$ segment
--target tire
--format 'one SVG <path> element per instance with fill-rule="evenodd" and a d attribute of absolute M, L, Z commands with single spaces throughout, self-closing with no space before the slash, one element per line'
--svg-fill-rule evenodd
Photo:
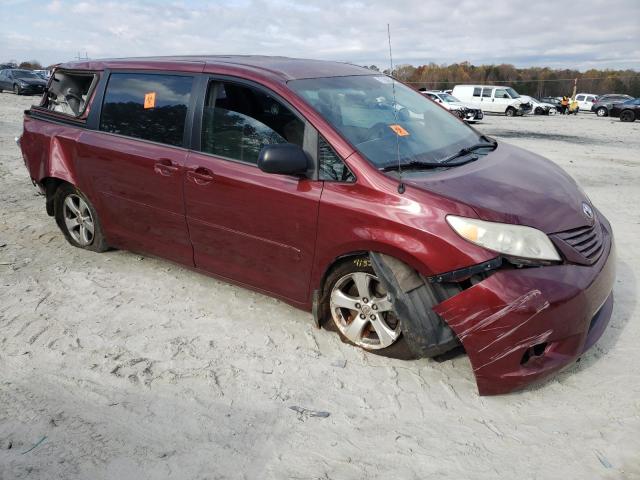
<path fill-rule="evenodd" d="M 21 95 L 21 89 L 19 85 L 18 84 L 14 84 L 13 89 L 14 94 L 19 95 Z"/>
<path fill-rule="evenodd" d="M 534 114 L 537 115 L 542 115 L 544 113 L 542 108 L 538 107 L 536 107 L 535 111 L 534 109 Z"/>
<path fill-rule="evenodd" d="M 635 117 L 635 113 L 631 110 L 623 110 L 620 114 L 620 121 L 625 122 L 634 122 L 636 118 Z"/>
<path fill-rule="evenodd" d="M 82 192 L 70 184 L 63 184 L 57 189 L 54 200 L 54 209 L 56 222 L 69 243 L 76 247 L 96 252 L 103 252 L 109 249 L 95 208 Z"/>
<path fill-rule="evenodd" d="M 599 117 L 604 117 L 608 116 L 608 112 L 606 108 L 607 107 L 600 107 L 596 109 L 596 115 Z"/>
<path fill-rule="evenodd" d="M 516 114 L 516 110 L 512 107 L 508 107 L 505 112 L 505 115 L 508 117 L 514 117 Z"/>
<path fill-rule="evenodd" d="M 321 301 L 324 327 L 337 332 L 343 342 L 362 348 L 372 353 L 399 359 L 413 359 L 417 356 L 410 351 L 400 329 L 400 321 L 396 316 L 390 299 L 372 267 L 368 255 L 349 258 L 331 271 L 325 282 Z"/>

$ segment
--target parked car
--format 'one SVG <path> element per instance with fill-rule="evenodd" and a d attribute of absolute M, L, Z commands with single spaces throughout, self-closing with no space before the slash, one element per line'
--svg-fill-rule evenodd
<path fill-rule="evenodd" d="M 633 122 L 637 119 L 640 119 L 640 98 L 628 100 L 622 103 L 614 103 L 609 111 L 609 115 L 612 117 L 619 117 L 621 121 L 626 122 Z"/>
<path fill-rule="evenodd" d="M 422 91 L 424 95 L 438 103 L 446 109 L 453 112 L 460 118 L 470 123 L 474 123 L 484 118 L 484 115 L 481 109 L 471 107 L 465 104 L 449 93 L 438 91 Z"/>
<path fill-rule="evenodd" d="M 49 76 L 49 74 L 47 70 L 42 69 L 40 70 L 33 70 L 32 72 L 39 76 L 41 78 L 45 80 L 48 80 Z"/>
<path fill-rule="evenodd" d="M 578 102 L 578 106 L 580 110 L 585 111 L 591 111 L 592 104 L 597 100 L 597 95 L 588 93 L 580 93 L 575 96 L 575 100 Z"/>
<path fill-rule="evenodd" d="M 553 105 L 556 109 L 557 112 L 561 111 L 561 97 L 555 97 L 547 96 L 545 97 L 541 97 L 539 100 L 540 102 L 549 104 Z"/>
<path fill-rule="evenodd" d="M 461 101 L 481 110 L 486 113 L 491 113 L 504 114 L 508 116 L 524 115 L 530 111 L 532 107 L 530 103 L 523 102 L 519 95 L 513 88 L 505 86 L 473 85 L 456 85 L 453 90 L 453 95 L 461 100 Z"/>
<path fill-rule="evenodd" d="M 15 69 L 7 69 L 0 71 L 0 92 L 4 90 L 11 91 L 18 95 L 25 94 L 42 94 L 47 84 L 47 82 L 29 70 Z"/>
<path fill-rule="evenodd" d="M 547 103 L 542 102 L 532 97 L 524 95 L 521 95 L 521 98 L 532 105 L 532 109 L 528 112 L 536 115 L 555 115 L 557 112 L 555 105 Z"/>
<path fill-rule="evenodd" d="M 595 112 L 599 117 L 605 117 L 609 115 L 609 111 L 614 103 L 621 103 L 634 98 L 630 96 L 623 94 L 608 94 L 598 97 L 591 107 L 591 111 Z"/>
<path fill-rule="evenodd" d="M 67 63 L 57 68 L 44 101 L 25 112 L 23 134 L 18 140 L 30 178 L 44 195 L 47 214 L 53 216 L 70 245 L 101 253 L 110 247 L 150 253 L 274 296 L 312 313 L 316 325 L 333 324 L 343 339 L 366 350 L 404 358 L 437 356 L 463 346 L 470 358 L 480 394 L 505 393 L 546 377 L 573 362 L 598 340 L 610 320 L 615 262 L 611 225 L 570 176 L 550 160 L 479 133 L 414 90 L 378 72 L 344 63 L 257 56 L 194 56 Z"/>

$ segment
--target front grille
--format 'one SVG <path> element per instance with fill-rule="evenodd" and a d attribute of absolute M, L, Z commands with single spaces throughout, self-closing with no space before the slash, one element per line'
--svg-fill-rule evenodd
<path fill-rule="evenodd" d="M 555 234 L 564 242 L 579 254 L 591 263 L 596 261 L 602 252 L 604 243 L 603 240 L 602 228 L 599 222 L 596 221 L 593 226 L 582 227 Z"/>

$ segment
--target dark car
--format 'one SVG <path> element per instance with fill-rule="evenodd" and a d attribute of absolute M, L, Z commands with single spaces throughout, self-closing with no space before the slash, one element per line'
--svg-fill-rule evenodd
<path fill-rule="evenodd" d="M 598 117 L 604 117 L 608 116 L 611 108 L 614 103 L 621 103 L 634 98 L 630 96 L 625 94 L 607 94 L 597 97 L 594 101 L 590 111 L 594 112 Z"/>
<path fill-rule="evenodd" d="M 609 115 L 612 117 L 619 117 L 621 121 L 626 122 L 632 122 L 640 118 L 640 98 L 628 100 L 622 103 L 614 103 L 609 111 Z"/>
<path fill-rule="evenodd" d="M 548 96 L 546 97 L 542 97 L 538 100 L 543 103 L 547 103 L 555 106 L 556 109 L 559 113 L 562 109 L 561 105 L 561 101 L 558 97 L 554 97 Z"/>
<path fill-rule="evenodd" d="M 312 312 L 315 325 L 332 324 L 344 340 L 369 351 L 402 358 L 432 357 L 465 347 L 481 394 L 505 393 L 546 377 L 573 362 L 595 343 L 606 328 L 612 312 L 615 257 L 611 225 L 571 177 L 552 161 L 481 134 L 413 89 L 381 73 L 344 63 L 255 56 L 192 56 L 68 63 L 59 67 L 41 104 L 25 112 L 23 134 L 18 141 L 31 179 L 44 195 L 46 208 L 72 246 L 102 253 L 111 247 L 149 253 L 265 293 Z"/>
<path fill-rule="evenodd" d="M 47 82 L 39 76 L 32 72 L 32 71 L 20 69 L 7 69 L 0 71 L 0 92 L 4 90 L 11 91 L 18 95 L 25 94 L 41 94 L 44 92 Z"/>

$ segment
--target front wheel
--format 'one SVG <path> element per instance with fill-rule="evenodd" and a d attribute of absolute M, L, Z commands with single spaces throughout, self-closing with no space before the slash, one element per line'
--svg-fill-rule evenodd
<path fill-rule="evenodd" d="M 19 85 L 15 84 L 13 88 L 13 90 L 14 94 L 19 95 L 21 94 L 21 89 Z"/>
<path fill-rule="evenodd" d="M 597 109 L 596 110 L 596 115 L 599 117 L 606 117 L 608 114 L 607 110 L 605 107 L 601 107 Z"/>
<path fill-rule="evenodd" d="M 368 257 L 356 257 L 340 265 L 328 276 L 323 301 L 329 311 L 333 325 L 343 340 L 369 351 L 396 358 L 410 359 L 415 357 L 409 349 L 402 335 L 401 324 L 394 310 L 393 302 L 372 267 Z"/>
<path fill-rule="evenodd" d="M 635 115 L 633 111 L 629 110 L 625 110 L 620 113 L 620 121 L 625 122 L 631 122 L 635 121 Z"/>
<path fill-rule="evenodd" d="M 516 110 L 512 107 L 508 107 L 505 112 L 505 115 L 508 117 L 514 117 L 516 113 Z"/>
<path fill-rule="evenodd" d="M 83 193 L 71 185 L 65 184 L 58 189 L 55 200 L 55 216 L 57 224 L 70 244 L 77 247 L 97 252 L 103 252 L 109 249 L 107 244 L 95 209 Z"/>

